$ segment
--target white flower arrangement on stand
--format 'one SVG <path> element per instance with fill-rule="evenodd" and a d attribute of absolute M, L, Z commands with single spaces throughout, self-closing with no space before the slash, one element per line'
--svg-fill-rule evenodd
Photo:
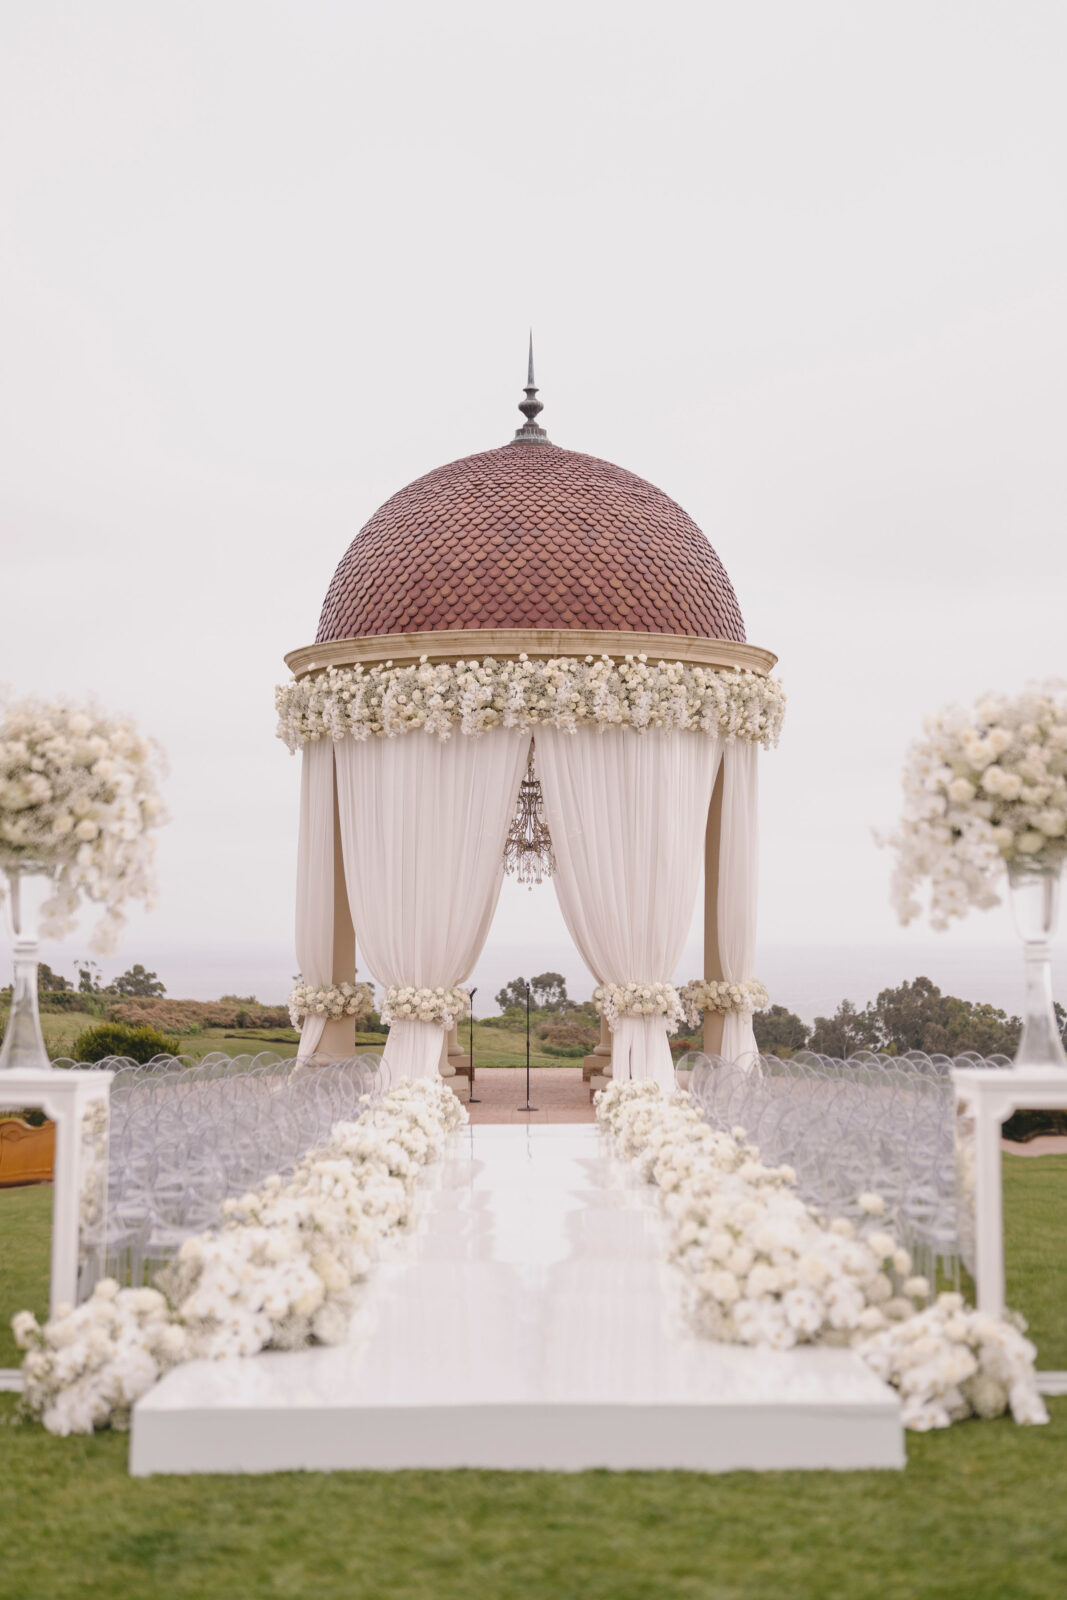
<path fill-rule="evenodd" d="M 680 997 L 689 1026 L 695 1028 L 704 1012 L 723 1014 L 734 1013 L 751 1013 L 765 1009 L 770 1003 L 768 991 L 762 981 L 754 979 L 736 983 L 720 980 L 699 979 L 690 981 L 682 989 Z"/>
<path fill-rule="evenodd" d="M 469 1017 L 471 1004 L 469 993 L 461 987 L 443 988 L 421 988 L 410 986 L 388 986 L 381 1014 L 382 1021 L 388 1026 L 401 1021 L 425 1022 L 449 1029 L 458 1021 Z"/>
<path fill-rule="evenodd" d="M 105 907 L 94 937 L 95 949 L 110 950 L 124 921 L 121 908 L 130 899 L 151 903 L 155 890 L 153 833 L 166 818 L 157 783 L 161 759 L 157 746 L 139 734 L 130 720 L 105 716 L 94 707 L 28 699 L 0 706 L 0 868 L 10 872 L 48 872 L 52 877 L 51 891 L 41 908 L 41 931 L 48 937 L 60 937 L 72 930 L 82 897 Z"/>
<path fill-rule="evenodd" d="M 431 664 L 424 655 L 417 664 L 332 667 L 277 688 L 278 734 L 292 752 L 320 738 L 391 736 L 419 729 L 446 738 L 455 730 L 474 735 L 496 726 L 532 728 L 542 724 L 571 730 L 582 724 L 689 730 L 754 741 L 769 747 L 778 743 L 786 699 L 780 681 L 751 671 L 695 666 L 629 654 L 619 663 L 608 657 L 532 659 L 524 654 L 513 660 L 482 659 Z"/>
<path fill-rule="evenodd" d="M 273 1176 L 253 1192 L 225 1204 L 220 1225 L 188 1240 L 153 1288 L 122 1289 L 111 1279 L 101 1280 L 88 1300 L 75 1309 L 62 1308 L 42 1328 L 31 1312 L 18 1312 L 12 1324 L 18 1345 L 27 1352 L 22 1364 L 24 1409 L 56 1434 L 127 1427 L 131 1407 L 168 1369 L 187 1359 L 254 1354 L 265 1348 L 294 1349 L 311 1343 L 336 1344 L 345 1338 L 361 1284 L 385 1241 L 412 1220 L 416 1181 L 425 1166 L 439 1157 L 448 1133 L 468 1120 L 462 1104 L 440 1080 L 399 1083 L 353 1123 L 336 1124 L 326 1145 L 307 1154 L 288 1178 Z"/>
<path fill-rule="evenodd" d="M 615 1083 L 595 1096 L 597 1120 L 611 1138 L 616 1152 L 657 1188 L 666 1225 L 668 1259 L 680 1270 L 685 1318 L 698 1336 L 778 1350 L 808 1343 L 851 1346 L 902 1393 L 904 1425 L 915 1430 L 943 1426 L 965 1415 L 994 1415 L 1009 1407 L 1017 1423 L 1048 1421 L 1034 1375 L 1034 1349 L 1016 1325 L 965 1312 L 958 1296 L 940 1296 L 931 1308 L 928 1280 L 912 1274 L 911 1257 L 877 1221 L 886 1206 L 876 1193 L 859 1196 L 860 1208 L 871 1221 L 859 1230 L 845 1217 L 823 1221 L 800 1199 L 791 1167 L 767 1168 L 740 1128 L 728 1134 L 712 1129 L 685 1093 L 666 1096 L 653 1081 Z"/>
<path fill-rule="evenodd" d="M 926 720 L 925 737 L 911 746 L 903 776 L 904 808 L 898 828 L 886 841 L 897 853 L 890 894 L 901 921 L 908 922 L 922 911 L 917 888 L 929 881 L 931 923 L 940 930 L 972 908 L 988 908 L 999 902 L 1005 866 L 1020 863 L 1036 868 L 1058 869 L 1067 855 L 1067 684 L 1037 684 L 1016 697 L 987 695 L 968 711 L 952 705 Z"/>
<path fill-rule="evenodd" d="M 94 707 L 28 699 L 0 705 L 0 875 L 0 894 L 11 935 L 14 959 L 13 997 L 0 1058 L 0 1071 L 47 1073 L 51 1069 L 38 1014 L 37 979 L 40 933 L 57 938 L 74 928 L 78 904 L 84 897 L 105 907 L 91 941 L 97 950 L 111 950 L 124 920 L 121 907 L 131 898 L 150 903 L 154 892 L 154 829 L 165 819 L 157 785 L 158 750 L 125 720 L 105 717 Z"/>
<path fill-rule="evenodd" d="M 930 922 L 941 930 L 971 909 L 997 905 L 1006 868 L 1016 926 L 1025 948 L 1025 993 L 1022 1030 L 1015 1065 L 1067 1071 L 1067 1059 L 1053 1002 L 1050 943 L 1056 928 L 1061 872 L 1067 856 L 1067 682 L 1032 684 L 1016 697 L 988 695 L 967 711 L 951 706 L 926 721 L 926 737 L 911 747 L 903 778 L 904 808 L 897 830 L 885 840 L 897 853 L 889 892 L 901 922 L 907 923 L 922 910 L 917 889 L 928 881 Z"/>
<path fill-rule="evenodd" d="M 595 987 L 593 996 L 596 1011 L 605 1017 L 612 1032 L 620 1018 L 664 1017 L 668 1034 L 673 1034 L 686 1016 L 677 990 L 669 983 L 631 984 L 605 984 Z"/>
<path fill-rule="evenodd" d="M 345 983 L 322 986 L 305 983 L 297 984 L 288 997 L 289 1014 L 294 1028 L 299 1028 L 309 1016 L 318 1016 L 333 1020 L 349 1017 L 366 1017 L 373 1009 L 374 999 L 372 985 Z"/>

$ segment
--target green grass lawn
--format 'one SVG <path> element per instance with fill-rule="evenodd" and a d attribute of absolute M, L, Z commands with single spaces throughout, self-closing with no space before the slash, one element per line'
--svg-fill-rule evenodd
<path fill-rule="evenodd" d="M 526 1062 L 526 1039 L 524 1027 L 513 1029 L 488 1026 L 475 1020 L 474 1029 L 474 1045 L 475 1071 L 484 1067 L 524 1067 Z M 531 1024 L 530 1058 L 531 1068 L 581 1067 L 582 1057 L 563 1057 L 546 1054 Z M 467 1023 L 459 1026 L 459 1039 L 465 1054 L 469 1048 L 469 1033 Z"/>
<path fill-rule="evenodd" d="M 180 1042 L 181 1053 L 198 1059 L 214 1050 L 233 1055 L 269 1050 L 280 1056 L 295 1055 L 299 1040 L 297 1033 L 289 1028 L 238 1029 L 230 1027 L 207 1030 L 182 1036 Z M 523 1029 L 505 1029 L 488 1026 L 476 1019 L 474 1027 L 475 1067 L 520 1067 L 525 1065 L 525 1033 Z M 42 1030 L 52 1058 L 71 1055 L 75 1039 L 87 1028 L 99 1023 L 102 1018 L 81 1012 L 42 1013 Z M 535 1067 L 580 1067 L 581 1058 L 563 1058 L 546 1054 L 536 1036 L 531 1035 L 531 1065 Z M 381 1036 L 357 1032 L 357 1049 L 361 1052 L 381 1051 Z M 468 1048 L 469 1033 L 467 1025 L 461 1025 L 459 1037 L 464 1053 Z"/>
<path fill-rule="evenodd" d="M 0 1431 L 0 1520 L 7 1550 L 0 1566 L 0 1600 L 435 1600 L 822 1600 L 1058 1600 L 1067 1590 L 1067 1400 L 1052 1402 L 1053 1422 L 1045 1429 L 1019 1429 L 1008 1421 L 964 1424 L 943 1433 L 910 1437 L 904 1473 L 652 1474 L 403 1473 L 128 1479 L 126 1438 L 114 1434 L 61 1441 L 30 1425 Z M 1066 1364 L 1067 1157 L 1004 1160 L 1009 1295 L 1029 1311 L 1044 1366 Z M 38 1188 L 0 1193 L 0 1294 L 6 1319 L 14 1303 L 42 1304 L 49 1190 Z M 0 1421 L 13 1415 L 14 1397 L 0 1397 Z"/>

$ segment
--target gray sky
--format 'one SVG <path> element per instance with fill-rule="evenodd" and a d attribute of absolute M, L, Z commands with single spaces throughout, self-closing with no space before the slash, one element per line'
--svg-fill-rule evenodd
<path fill-rule="evenodd" d="M 930 933 L 896 929 L 871 828 L 893 820 L 903 751 L 927 709 L 1065 669 L 1067 347 L 1067 11 L 1059 0 L 949 3 L 549 4 L 133 3 L 6 0 L 0 10 L 0 518 L 4 536 L 0 678 L 17 690 L 92 691 L 161 739 L 171 760 L 159 910 L 135 917 L 117 960 L 157 963 L 172 992 L 283 994 L 290 977 L 298 764 L 273 737 L 272 691 L 286 650 L 312 641 L 323 594 L 343 549 L 383 498 L 437 464 L 510 438 L 532 322 L 547 426 L 555 442 L 619 462 L 664 488 L 700 522 L 732 575 L 752 641 L 776 650 L 791 699 L 782 747 L 764 760 L 762 936 L 782 999 L 799 968 L 836 998 L 850 949 L 884 952 L 886 982 L 929 966 Z M 485 990 L 519 968 L 561 967 L 583 987 L 551 894 L 507 888 L 478 978 Z M 973 944 L 997 945 L 1015 975 L 1006 915 L 974 917 L 938 947 L 956 963 Z"/>

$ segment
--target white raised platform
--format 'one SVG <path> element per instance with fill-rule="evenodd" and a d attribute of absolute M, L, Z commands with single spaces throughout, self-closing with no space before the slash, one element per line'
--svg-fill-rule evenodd
<path fill-rule="evenodd" d="M 673 1314 L 672 1272 L 661 1264 L 660 1227 L 652 1195 L 609 1158 L 591 1125 L 480 1126 L 454 1136 L 450 1153 L 425 1190 L 422 1223 L 397 1258 L 379 1267 L 348 1346 L 181 1366 L 134 1408 L 130 1462 L 132 1473 L 421 1468 L 582 1469 L 897 1468 L 905 1463 L 898 1400 L 851 1352 L 825 1348 L 776 1353 L 715 1345 L 686 1337 Z"/>

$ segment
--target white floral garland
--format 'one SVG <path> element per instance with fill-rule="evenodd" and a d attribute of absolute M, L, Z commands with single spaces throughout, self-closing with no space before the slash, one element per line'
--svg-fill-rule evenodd
<path fill-rule="evenodd" d="M 635 983 L 599 985 L 595 988 L 593 997 L 597 1012 L 605 1017 L 613 1032 L 620 1018 L 663 1016 L 666 1020 L 667 1032 L 672 1035 L 686 1016 L 677 990 L 670 984 L 657 982 L 645 985 Z"/>
<path fill-rule="evenodd" d="M 104 716 L 96 707 L 28 699 L 0 705 L 0 868 L 44 869 L 54 874 L 54 887 L 41 912 L 41 933 L 58 939 L 73 929 L 82 897 L 106 908 L 91 941 L 98 951 L 112 950 L 125 919 L 120 909 L 130 898 L 151 904 L 155 891 L 153 831 L 167 819 L 157 785 L 161 758 L 157 745 L 139 735 L 130 720 Z"/>
<path fill-rule="evenodd" d="M 455 730 L 474 735 L 496 726 L 531 728 L 543 724 L 571 731 L 582 723 L 700 731 L 730 739 L 745 739 L 771 747 L 778 743 L 786 699 L 780 680 L 742 669 L 722 669 L 661 660 L 650 664 L 646 655 L 631 655 L 617 663 L 607 656 L 530 658 L 524 654 L 513 660 L 482 659 L 431 664 L 424 655 L 417 664 L 331 667 L 277 688 L 275 698 L 279 717 L 278 734 L 292 752 L 320 738 L 390 736 L 420 729 L 446 738 Z"/>
<path fill-rule="evenodd" d="M 917 888 L 929 880 L 931 924 L 941 930 L 972 907 L 987 908 L 998 903 L 1005 862 L 1057 867 L 1067 856 L 1067 685 L 1057 682 L 1032 685 L 1016 697 L 988 695 L 967 711 L 952 705 L 926 720 L 925 737 L 911 746 L 903 776 L 904 806 L 896 831 L 885 840 L 896 852 L 890 897 L 901 921 L 907 923 L 922 911 Z"/>
<path fill-rule="evenodd" d="M 730 1013 L 750 1013 L 764 1009 L 770 1004 L 768 990 L 760 980 L 753 979 L 738 983 L 721 980 L 691 980 L 682 990 L 680 997 L 689 1026 L 694 1027 L 698 1024 L 701 1014 L 710 1012 L 724 1015 Z"/>
<path fill-rule="evenodd" d="M 319 1016 L 334 1020 L 346 1017 L 366 1017 L 373 1009 L 373 988 L 368 984 L 343 983 L 323 987 L 302 983 L 295 986 L 288 998 L 289 1015 L 294 1028 L 299 1028 L 308 1016 Z"/>
<path fill-rule="evenodd" d="M 224 1205 L 221 1225 L 185 1241 L 176 1260 L 159 1275 L 157 1288 L 121 1289 L 112 1278 L 100 1281 L 89 1299 L 75 1309 L 61 1308 L 42 1328 L 30 1311 L 18 1312 L 12 1324 L 23 1358 L 23 1408 L 54 1434 L 88 1433 L 99 1427 L 127 1428 L 131 1406 L 168 1370 L 185 1360 L 254 1354 L 265 1348 L 294 1349 L 314 1342 L 335 1344 L 344 1339 L 359 1289 L 383 1240 L 410 1222 L 415 1183 L 423 1167 L 440 1155 L 447 1133 L 468 1120 L 459 1099 L 439 1080 L 400 1083 L 354 1122 L 335 1124 L 326 1146 L 308 1153 L 289 1178 L 271 1177 L 256 1190 Z"/>
<path fill-rule="evenodd" d="M 388 986 L 380 1017 L 387 1026 L 400 1021 L 416 1021 L 429 1023 L 448 1029 L 457 1021 L 469 1016 L 471 1007 L 470 996 L 462 987 L 444 988 L 418 988 L 410 986 Z"/>
<path fill-rule="evenodd" d="M 1023 1323 L 997 1320 L 964 1307 L 960 1295 L 940 1295 L 932 1306 L 917 1310 L 931 1295 L 926 1279 L 911 1275 L 911 1257 L 888 1232 L 874 1225 L 862 1233 L 845 1217 L 823 1221 L 800 1199 L 791 1167 L 766 1168 L 740 1128 L 728 1134 L 712 1129 L 685 1092 L 668 1096 L 652 1081 L 615 1083 L 595 1096 L 597 1122 L 610 1133 L 617 1153 L 658 1189 L 667 1229 L 668 1257 L 682 1272 L 684 1312 L 695 1333 L 715 1340 L 782 1349 L 801 1343 L 851 1345 L 883 1380 L 900 1389 L 904 1426 L 917 1431 L 944 1426 L 967 1415 L 994 1416 L 1009 1408 L 1017 1423 L 1045 1423 L 1049 1416 L 1036 1387 L 1034 1346 L 1023 1337 Z M 858 1196 L 859 1209 L 873 1219 L 886 1209 L 880 1196 Z"/>

